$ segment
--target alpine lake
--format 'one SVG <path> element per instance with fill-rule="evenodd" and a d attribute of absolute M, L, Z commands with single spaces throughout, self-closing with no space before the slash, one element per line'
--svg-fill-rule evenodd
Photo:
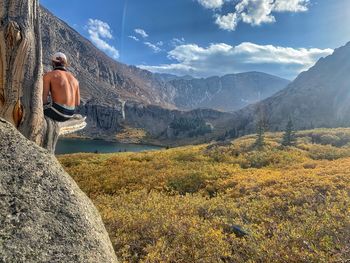
<path fill-rule="evenodd" d="M 56 155 L 68 154 L 79 153 L 107 153 L 130 152 L 138 152 L 158 150 L 162 149 L 162 147 L 149 145 L 133 144 L 128 144 L 102 140 L 101 140 L 64 138 L 58 139 L 55 152 Z"/>

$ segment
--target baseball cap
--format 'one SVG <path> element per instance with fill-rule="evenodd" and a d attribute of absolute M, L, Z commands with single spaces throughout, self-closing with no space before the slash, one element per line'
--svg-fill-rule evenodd
<path fill-rule="evenodd" d="M 56 52 L 52 57 L 52 61 L 57 62 L 62 62 L 63 59 L 67 64 L 67 58 L 65 54 L 61 52 Z"/>

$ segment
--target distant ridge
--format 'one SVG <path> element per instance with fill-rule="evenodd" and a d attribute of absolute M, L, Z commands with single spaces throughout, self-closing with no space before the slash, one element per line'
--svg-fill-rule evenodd
<path fill-rule="evenodd" d="M 350 42 L 344 46 L 336 49 L 332 55 L 322 58 L 311 68 L 307 71 L 302 73 L 285 89 L 259 103 L 254 104 L 247 107 L 234 113 L 234 118 L 229 122 L 235 136 L 255 132 L 255 123 L 262 114 L 267 121 L 269 129 L 273 131 L 283 130 L 289 117 L 293 119 L 294 125 L 297 129 L 306 129 L 320 127 L 350 127 Z"/>
<path fill-rule="evenodd" d="M 43 48 L 43 61 L 46 70 L 50 70 L 50 58 L 53 52 L 60 51 L 66 53 L 69 59 L 70 68 L 80 81 L 82 97 L 85 101 L 92 99 L 97 100 L 105 104 L 115 105 L 120 101 L 130 100 L 146 104 L 158 105 L 167 108 L 175 108 L 171 101 L 167 87 L 165 83 L 157 78 L 150 72 L 138 68 L 133 66 L 128 66 L 112 59 L 94 46 L 90 41 L 83 37 L 76 31 L 64 22 L 55 16 L 42 6 L 41 9 L 41 25 Z"/>
<path fill-rule="evenodd" d="M 79 111 L 87 117 L 87 126 L 82 135 L 89 137 L 114 139 L 116 134 L 128 128 L 141 128 L 152 138 L 167 140 L 169 134 L 169 125 L 175 120 L 182 117 L 193 118 L 199 116 L 212 125 L 216 136 L 228 126 L 232 126 L 231 122 L 227 123 L 230 115 L 222 112 L 233 111 L 267 97 L 284 88 L 289 82 L 283 79 L 263 73 L 255 72 L 228 75 L 221 77 L 212 77 L 205 79 L 196 79 L 189 76 L 180 77 L 169 74 L 157 74 L 115 61 L 98 49 L 89 41 L 64 22 L 56 17 L 47 10 L 41 6 L 41 28 L 42 34 L 44 66 L 45 70 L 50 70 L 50 58 L 52 53 L 56 51 L 63 51 L 69 56 L 70 69 L 77 77 L 80 82 L 82 99 L 83 103 Z M 193 137 L 185 142 L 187 144 L 193 142 Z M 172 142 L 176 143 L 177 137 L 171 137 Z M 200 143 L 200 138 L 194 140 Z M 201 110 L 192 111 L 197 108 Z"/>
<path fill-rule="evenodd" d="M 81 84 L 83 101 L 96 100 L 104 104 L 117 105 L 121 101 L 128 101 L 137 102 L 147 105 L 155 105 L 170 109 L 189 110 L 197 108 L 210 108 L 223 111 L 233 111 L 271 95 L 286 86 L 289 82 L 283 79 L 263 73 L 255 72 L 228 75 L 223 77 L 212 77 L 204 79 L 198 79 L 191 76 L 178 76 L 170 74 L 164 74 L 152 73 L 146 70 L 120 63 L 112 59 L 98 49 L 90 42 L 67 24 L 52 14 L 42 6 L 41 9 L 43 53 L 45 69 L 49 71 L 51 54 L 56 51 L 62 51 L 68 55 L 71 69 L 77 76 Z"/>
<path fill-rule="evenodd" d="M 207 78 L 174 78 L 168 82 L 176 89 L 174 102 L 177 107 L 184 109 L 207 108 L 230 112 L 240 109 L 250 104 L 255 103 L 270 96 L 284 88 L 290 83 L 289 81 L 269 74 L 258 72 L 245 72 L 247 73 L 231 74 L 220 77 L 215 76 Z"/>

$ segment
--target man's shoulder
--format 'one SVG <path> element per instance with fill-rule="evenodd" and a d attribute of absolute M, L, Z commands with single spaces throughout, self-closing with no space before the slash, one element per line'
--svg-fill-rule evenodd
<path fill-rule="evenodd" d="M 71 79 L 77 83 L 79 83 L 77 79 L 74 74 L 70 72 L 66 72 L 67 74 L 68 75 L 69 75 Z"/>
<path fill-rule="evenodd" d="M 44 79 L 45 78 L 51 78 L 52 74 L 52 71 L 50 71 L 43 74 Z"/>

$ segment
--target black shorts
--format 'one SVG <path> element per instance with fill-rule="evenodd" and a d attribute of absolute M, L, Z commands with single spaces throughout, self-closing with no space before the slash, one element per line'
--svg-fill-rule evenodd
<path fill-rule="evenodd" d="M 63 122 L 68 120 L 72 118 L 75 112 L 75 110 L 65 108 L 58 104 L 54 103 L 48 105 L 44 105 L 44 115 L 54 120 L 59 122 Z"/>

